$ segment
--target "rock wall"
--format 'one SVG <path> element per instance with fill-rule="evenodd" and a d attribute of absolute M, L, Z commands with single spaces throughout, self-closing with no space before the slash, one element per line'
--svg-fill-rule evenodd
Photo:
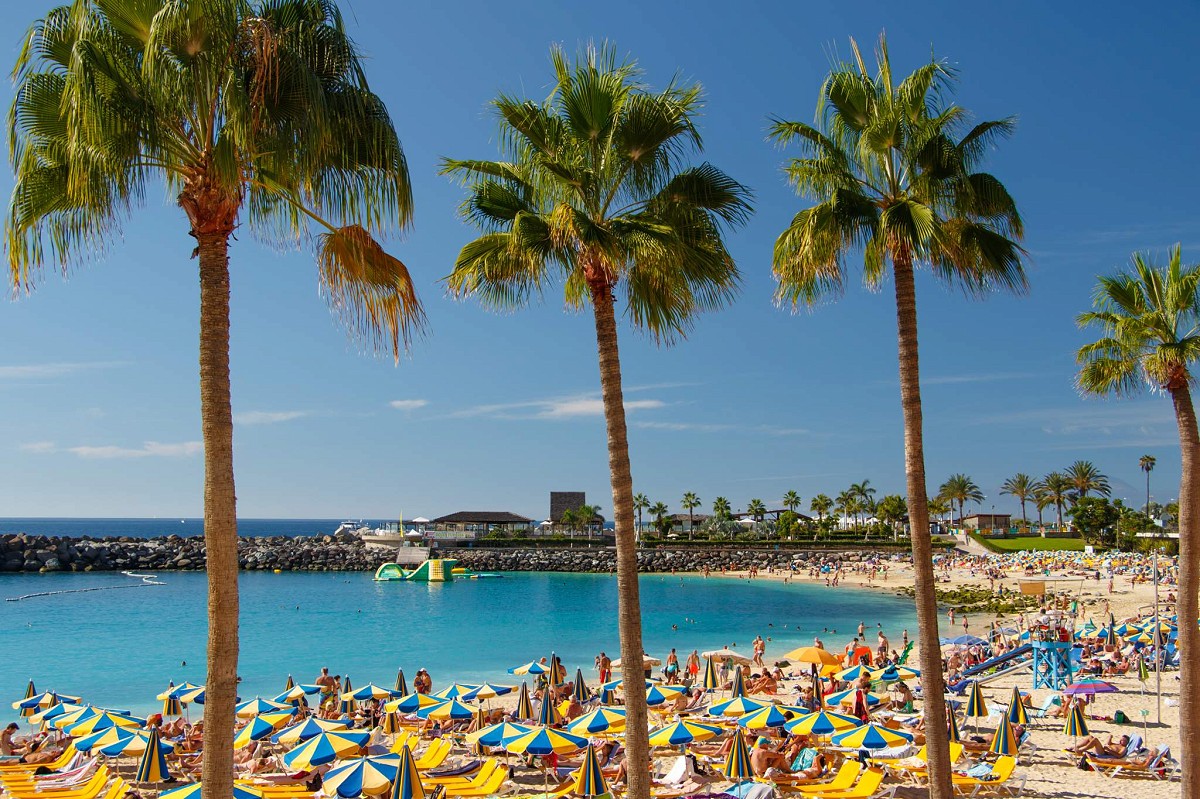
<path fill-rule="evenodd" d="M 725 568 L 743 570 L 752 566 L 764 571 L 768 569 L 808 569 L 815 565 L 864 560 L 873 553 L 866 551 L 818 551 L 678 548 L 674 549 L 645 549 L 638 552 L 639 572 L 702 571 L 705 567 L 715 572 Z M 613 572 L 616 567 L 615 550 L 606 548 L 580 549 L 472 549 L 445 550 L 444 556 L 459 559 L 459 565 L 478 571 L 547 571 L 570 572 Z"/>

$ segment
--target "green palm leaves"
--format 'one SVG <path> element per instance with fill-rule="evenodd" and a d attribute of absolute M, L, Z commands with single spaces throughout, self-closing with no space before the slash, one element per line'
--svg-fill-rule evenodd
<path fill-rule="evenodd" d="M 554 280 L 562 280 L 567 304 L 575 308 L 620 291 L 629 321 L 664 341 L 686 332 L 695 312 L 721 307 L 734 295 L 739 273 L 723 242 L 722 228 L 744 222 L 750 211 L 748 190 L 710 164 L 686 167 L 682 162 L 702 144 L 693 120 L 699 109 L 699 88 L 670 86 L 659 93 L 645 88 L 633 63 L 618 61 L 611 50 L 590 48 L 572 66 L 558 48 L 551 53 L 557 82 L 544 103 L 503 96 L 494 101 L 506 161 L 445 160 L 442 171 L 460 177 L 470 189 L 461 211 L 483 234 L 463 248 L 447 281 L 453 294 L 475 296 L 488 307 L 507 308 L 524 305 Z"/>
<path fill-rule="evenodd" d="M 385 252 L 376 240 L 411 223 L 412 197 L 404 154 L 383 102 L 369 88 L 336 6 L 317 0 L 166 2 L 162 0 L 82 0 L 51 11 L 29 30 L 13 73 L 18 85 L 10 115 L 10 154 L 17 176 L 7 228 L 11 283 L 31 289 L 47 260 L 66 265 L 95 256 L 114 237 L 152 180 L 163 180 L 188 215 L 194 232 L 232 232 L 243 212 L 254 233 L 282 246 L 314 241 L 319 261 L 319 278 L 333 310 L 352 331 L 398 355 L 423 324 L 424 315 L 405 265 Z"/>
<path fill-rule="evenodd" d="M 799 212 L 776 242 L 773 262 L 778 284 L 777 299 L 794 305 L 812 304 L 828 294 L 840 292 L 845 282 L 845 258 L 852 250 L 863 252 L 865 284 L 876 289 L 886 276 L 888 259 L 929 264 L 940 277 L 974 294 L 997 288 L 1023 290 L 1025 281 L 1018 244 L 1024 229 L 1014 201 L 998 178 L 978 169 L 990 146 L 1013 130 L 1012 119 L 984 122 L 967 129 L 965 110 L 940 101 L 954 74 L 941 62 L 932 61 L 895 84 L 884 39 L 880 42 L 877 73 L 869 74 L 856 44 L 853 48 L 856 62 L 834 68 L 821 90 L 816 125 L 776 119 L 770 135 L 779 145 L 798 144 L 804 153 L 783 168 L 798 193 L 815 199 L 816 204 Z"/>

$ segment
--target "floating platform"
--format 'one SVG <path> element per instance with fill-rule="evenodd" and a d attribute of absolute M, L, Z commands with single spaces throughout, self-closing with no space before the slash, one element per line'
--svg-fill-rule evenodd
<path fill-rule="evenodd" d="M 462 579 L 498 578 L 503 575 L 492 573 L 478 573 L 456 566 L 458 560 L 434 558 L 425 561 L 414 569 L 406 569 L 398 563 L 385 563 L 378 568 L 374 576 L 374 581 L 404 581 L 438 583 Z"/>

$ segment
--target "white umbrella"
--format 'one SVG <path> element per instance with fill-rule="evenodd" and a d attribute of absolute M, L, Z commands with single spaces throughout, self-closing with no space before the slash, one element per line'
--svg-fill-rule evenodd
<path fill-rule="evenodd" d="M 727 647 L 726 647 L 721 649 L 708 651 L 701 653 L 702 657 L 716 659 L 718 662 L 726 659 L 730 659 L 738 663 L 744 663 L 748 664 L 752 663 L 752 659 Z"/>
<path fill-rule="evenodd" d="M 554 523 L 550 520 L 543 520 L 540 524 L 540 526 L 552 526 L 553 524 Z"/>
<path fill-rule="evenodd" d="M 738 523 L 745 525 L 752 526 L 756 524 L 756 520 L 752 518 L 743 518 L 738 520 Z"/>
<path fill-rule="evenodd" d="M 426 518 L 422 517 L 417 517 L 410 520 L 410 523 L 419 524 L 425 524 L 430 522 L 430 520 Z"/>
<path fill-rule="evenodd" d="M 647 668 L 663 664 L 661 660 L 648 655 L 643 655 L 643 667 Z M 614 669 L 615 668 L 620 668 L 622 663 L 621 657 L 611 662 Z"/>

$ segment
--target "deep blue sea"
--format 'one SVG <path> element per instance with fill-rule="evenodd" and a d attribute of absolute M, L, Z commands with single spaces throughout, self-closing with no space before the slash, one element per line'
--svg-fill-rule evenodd
<path fill-rule="evenodd" d="M 437 689 L 452 680 L 513 682 L 504 670 L 557 651 L 571 671 L 581 666 L 587 680 L 595 680 L 593 660 L 599 650 L 617 654 L 616 585 L 613 575 L 511 573 L 502 578 L 437 584 L 396 582 L 377 583 L 366 573 L 248 573 L 241 575 L 241 696 L 278 694 L 288 675 L 310 683 L 324 665 L 360 685 L 369 681 L 391 685 L 400 666 L 410 681 L 418 667 L 429 669 Z M 0 574 L 0 600 L 42 592 L 69 592 L 0 603 L 0 701 L 20 698 L 30 677 L 40 689 L 79 694 L 96 703 L 148 712 L 157 705 L 153 698 L 170 680 L 204 682 L 205 574 L 162 572 L 157 586 L 117 573 Z M 734 645 L 747 652 L 756 633 L 768 639 L 767 658 L 776 657 L 819 634 L 831 648 L 845 645 L 860 620 L 898 640 L 902 629 L 917 630 L 912 600 L 864 590 L 762 580 L 647 575 L 642 578 L 641 595 L 646 651 L 663 658 L 672 646 L 682 653 Z M 93 528 L 91 534 L 117 533 Z"/>
<path fill-rule="evenodd" d="M 88 536 L 95 538 L 121 536 L 148 538 L 168 535 L 203 536 L 203 520 L 198 518 L 31 518 L 11 517 L 0 519 L 0 534 L 23 533 L 35 535 L 81 537 Z M 292 536 L 306 536 L 332 534 L 343 520 L 338 519 L 238 519 L 239 535 L 246 537 Z M 370 524 L 374 525 L 373 520 L 364 520 Z"/>

